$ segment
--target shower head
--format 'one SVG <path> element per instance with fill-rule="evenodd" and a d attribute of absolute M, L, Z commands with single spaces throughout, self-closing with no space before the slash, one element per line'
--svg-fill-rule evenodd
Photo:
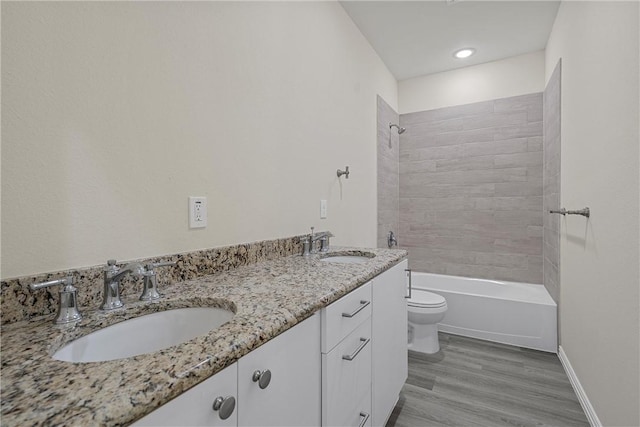
<path fill-rule="evenodd" d="M 399 125 L 391 123 L 389 123 L 389 127 L 390 129 L 394 127 L 398 129 L 397 130 L 398 134 L 401 134 L 405 132 L 407 130 L 404 128 L 399 126 Z"/>

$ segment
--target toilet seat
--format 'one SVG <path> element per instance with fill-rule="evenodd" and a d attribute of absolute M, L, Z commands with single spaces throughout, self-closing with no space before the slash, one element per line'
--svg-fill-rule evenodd
<path fill-rule="evenodd" d="M 444 297 L 440 295 L 430 292 L 418 289 L 414 289 L 412 297 L 408 301 L 408 306 L 416 308 L 438 308 L 446 306 L 446 301 Z"/>

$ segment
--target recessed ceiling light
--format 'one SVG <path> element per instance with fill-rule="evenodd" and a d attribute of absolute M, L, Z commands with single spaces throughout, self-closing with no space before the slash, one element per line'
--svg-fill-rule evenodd
<path fill-rule="evenodd" d="M 455 58 L 462 59 L 467 58 L 471 56 L 475 53 L 475 49 L 473 48 L 464 48 L 455 52 L 454 55 Z"/>

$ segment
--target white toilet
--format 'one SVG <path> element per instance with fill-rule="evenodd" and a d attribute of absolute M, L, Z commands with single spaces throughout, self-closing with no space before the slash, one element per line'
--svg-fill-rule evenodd
<path fill-rule="evenodd" d="M 446 300 L 443 296 L 421 289 L 414 288 L 412 292 L 411 298 L 407 300 L 409 325 L 409 349 L 419 352 L 430 354 L 437 353 L 440 349 L 438 337 L 438 328 L 437 324 L 443 319 L 447 310 Z"/>

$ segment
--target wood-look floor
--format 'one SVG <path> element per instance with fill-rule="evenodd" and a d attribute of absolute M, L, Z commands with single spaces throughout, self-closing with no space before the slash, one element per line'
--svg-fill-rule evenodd
<path fill-rule="evenodd" d="M 386 427 L 450 426 L 590 426 L 557 356 L 553 354 L 474 339 L 440 333 L 441 351 L 433 355 L 409 351 L 409 375 L 398 402 L 388 422 Z"/>

